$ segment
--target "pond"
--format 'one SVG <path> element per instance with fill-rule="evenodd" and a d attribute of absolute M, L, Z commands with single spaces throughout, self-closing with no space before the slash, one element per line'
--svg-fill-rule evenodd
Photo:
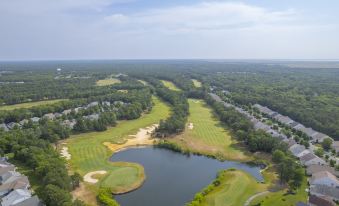
<path fill-rule="evenodd" d="M 223 169 L 234 168 L 245 171 L 253 176 L 257 181 L 263 181 L 263 178 L 260 172 L 260 168 L 237 162 L 229 161 L 220 162 L 220 161 L 202 156 L 194 155 L 188 156 L 165 149 L 149 147 L 145 147 L 143 148 L 132 148 L 116 153 L 111 157 L 111 161 L 116 161 L 135 162 L 143 165 L 146 175 L 146 180 L 142 187 L 129 193 L 115 196 L 115 199 L 123 206 L 183 206 L 193 198 L 195 194 L 209 184 L 215 179 L 217 172 Z"/>

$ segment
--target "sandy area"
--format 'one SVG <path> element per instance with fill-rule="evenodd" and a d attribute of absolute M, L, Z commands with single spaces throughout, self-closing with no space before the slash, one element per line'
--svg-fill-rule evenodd
<path fill-rule="evenodd" d="M 71 159 L 71 155 L 68 151 L 68 147 L 64 146 L 63 146 L 60 152 L 61 156 L 65 158 L 66 160 L 70 160 Z"/>
<path fill-rule="evenodd" d="M 92 176 L 95 175 L 100 174 L 98 175 L 103 175 L 107 173 L 106 171 L 102 170 L 100 171 L 96 171 L 87 173 L 83 178 L 85 182 L 92 183 L 94 184 L 98 182 L 98 179 L 93 178 Z"/>
<path fill-rule="evenodd" d="M 189 123 L 188 126 L 188 127 L 191 131 L 194 127 L 193 123 Z"/>
<path fill-rule="evenodd" d="M 135 146 L 140 146 L 153 145 L 155 139 L 151 138 L 151 135 L 154 130 L 158 127 L 158 124 L 155 124 L 149 127 L 139 129 L 138 133 L 134 135 L 129 135 L 131 138 L 126 141 L 125 143 L 121 144 L 114 144 L 109 142 L 105 142 L 104 145 L 114 152 L 117 152 L 123 150 L 123 149 Z"/>

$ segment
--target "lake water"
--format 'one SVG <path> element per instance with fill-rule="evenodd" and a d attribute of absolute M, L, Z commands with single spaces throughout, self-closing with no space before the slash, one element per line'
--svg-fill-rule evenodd
<path fill-rule="evenodd" d="M 263 180 L 259 167 L 255 167 L 242 163 L 230 161 L 221 162 L 217 160 L 202 156 L 192 155 L 188 156 L 165 149 L 149 147 L 143 148 L 133 148 L 122 151 L 115 154 L 111 157 L 111 161 L 118 161 L 135 162 L 141 164 L 145 168 L 146 180 L 142 187 L 129 193 L 115 196 L 115 199 L 123 206 L 183 206 L 193 198 L 195 194 L 209 184 L 215 179 L 217 172 L 223 169 L 234 168 L 245 171 L 250 174 L 259 181 Z"/>

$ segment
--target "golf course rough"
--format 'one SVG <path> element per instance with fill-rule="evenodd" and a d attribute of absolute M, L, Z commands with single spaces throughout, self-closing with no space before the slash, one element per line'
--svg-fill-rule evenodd
<path fill-rule="evenodd" d="M 89 190 L 96 194 L 100 186 L 111 188 L 112 192 L 118 194 L 127 192 L 133 190 L 142 185 L 145 179 L 144 168 L 140 165 L 135 163 L 121 162 L 110 162 L 109 159 L 113 152 L 103 144 L 106 142 L 114 143 L 119 142 L 125 142 L 132 135 L 136 134 L 141 128 L 145 128 L 153 125 L 159 123 L 160 120 L 168 117 L 170 113 L 170 109 L 166 104 L 155 97 L 153 97 L 154 106 L 151 112 L 142 116 L 138 119 L 125 121 L 120 121 L 116 127 L 112 127 L 102 132 L 93 132 L 76 135 L 71 136 L 67 141 L 68 150 L 72 157 L 69 161 L 70 169 L 73 172 L 77 172 L 83 176 L 90 172 L 99 171 L 106 171 L 107 173 L 99 177 L 97 183 L 85 183 L 84 189 Z M 80 192 L 77 194 L 88 194 L 88 192 Z M 77 197 L 80 198 L 86 201 L 86 197 Z M 95 200 L 93 200 L 92 204 L 95 204 Z"/>

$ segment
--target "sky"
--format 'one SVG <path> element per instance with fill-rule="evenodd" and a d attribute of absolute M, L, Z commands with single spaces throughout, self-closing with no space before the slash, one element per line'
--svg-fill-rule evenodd
<path fill-rule="evenodd" d="M 0 60 L 48 60 L 71 59 L 339 59 L 339 0 L 247 0 L 241 1 L 213 0 L 87 0 L 0 0 Z"/>

